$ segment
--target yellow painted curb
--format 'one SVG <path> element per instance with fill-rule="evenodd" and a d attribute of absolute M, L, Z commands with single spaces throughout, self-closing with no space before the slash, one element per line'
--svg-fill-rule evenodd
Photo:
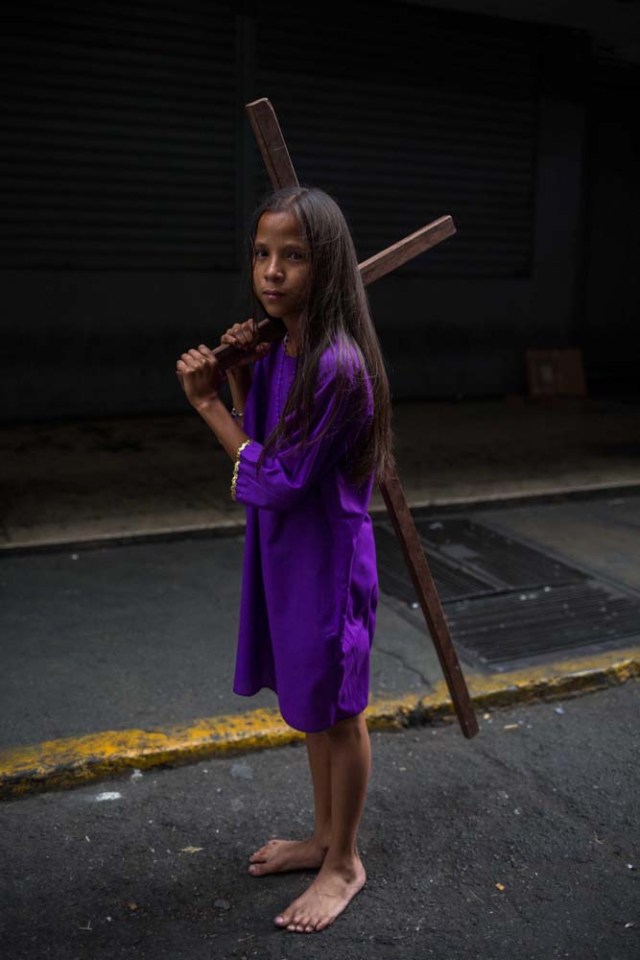
<path fill-rule="evenodd" d="M 187 763 L 240 750 L 244 751 L 284 745 L 304 739 L 304 735 L 287 726 L 278 710 L 261 709 L 241 714 L 200 719 L 189 725 L 149 731 L 134 729 L 105 732 L 42 742 L 37 744 L 0 750 L 0 798 L 8 798 L 46 789 L 60 788 L 108 777 L 128 769 Z M 578 695 L 607 687 L 640 676 L 640 648 L 631 648 L 500 674 L 466 676 L 473 707 L 477 710 Z M 369 729 L 391 729 L 455 719 L 445 682 L 440 680 L 428 695 L 411 694 L 400 698 L 373 701 L 365 711 Z"/>

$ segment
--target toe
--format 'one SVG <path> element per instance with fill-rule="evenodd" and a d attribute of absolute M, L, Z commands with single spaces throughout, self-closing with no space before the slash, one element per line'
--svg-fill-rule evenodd
<path fill-rule="evenodd" d="M 297 922 L 296 917 L 294 913 L 291 909 L 288 909 L 276 917 L 276 922 L 279 926 L 288 927 L 292 925 Z"/>
<path fill-rule="evenodd" d="M 276 841 L 274 840 L 269 840 L 259 848 L 256 850 L 254 855 L 266 855 L 269 851 L 269 850 Z"/>
<path fill-rule="evenodd" d="M 253 852 L 249 859 L 251 860 L 260 859 L 264 859 L 267 855 L 267 851 L 265 847 L 263 847 Z"/>

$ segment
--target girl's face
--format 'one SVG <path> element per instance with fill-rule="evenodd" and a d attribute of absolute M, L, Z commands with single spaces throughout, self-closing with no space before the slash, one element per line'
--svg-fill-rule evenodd
<path fill-rule="evenodd" d="M 305 305 L 311 266 L 308 245 L 297 219 L 291 212 L 267 212 L 260 217 L 254 241 L 253 270 L 253 283 L 254 291 L 266 312 L 272 317 L 297 322 Z"/>

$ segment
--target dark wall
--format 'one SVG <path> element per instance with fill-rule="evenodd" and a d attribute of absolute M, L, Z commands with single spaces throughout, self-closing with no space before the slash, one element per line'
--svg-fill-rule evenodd
<path fill-rule="evenodd" d="M 585 250 L 585 223 L 601 229 L 603 201 L 586 208 L 587 86 L 563 82 L 561 64 L 569 62 L 581 82 L 590 70 L 586 39 L 569 31 L 408 8 L 396 14 L 392 31 L 383 17 L 385 5 L 352 6 L 353 30 L 318 29 L 248 10 L 239 16 L 216 4 L 126 4 L 115 1 L 77 10 L 67 23 L 17 14 L 4 39 L 13 52 L 14 141 L 6 183 L 14 210 L 3 246 L 3 343 L 0 374 L 3 419 L 29 419 L 180 411 L 186 407 L 173 373 L 177 354 L 202 340 L 215 346 L 222 331 L 247 313 L 241 274 L 242 223 L 265 183 L 242 111 L 243 102 L 268 94 L 276 106 L 301 179 L 330 188 L 347 210 L 362 258 L 444 212 L 453 214 L 460 232 L 438 250 L 369 289 L 396 399 L 494 395 L 524 391 L 525 347 L 591 344 L 598 339 L 599 313 L 584 319 L 584 277 L 589 267 L 590 303 L 599 295 L 592 268 L 597 252 L 595 240 Z M 43 68 L 47 53 L 61 67 L 55 84 Z M 269 51 L 282 48 L 297 51 L 279 64 Z M 624 289 L 626 317 L 638 288 Z M 593 190 L 604 197 L 607 179 L 594 178 Z M 603 355 L 595 352 L 592 361 L 602 380 Z"/>
<path fill-rule="evenodd" d="M 579 330 L 593 389 L 599 392 L 637 394 L 640 387 L 638 335 L 640 314 L 640 69 L 610 65 L 595 66 L 590 77 L 588 109 L 588 148 L 586 152 L 586 172 L 588 183 L 585 241 L 585 280 L 580 299 L 581 324 Z"/>

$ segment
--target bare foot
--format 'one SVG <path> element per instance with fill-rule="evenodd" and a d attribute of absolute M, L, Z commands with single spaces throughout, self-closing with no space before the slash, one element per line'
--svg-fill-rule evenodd
<path fill-rule="evenodd" d="M 322 866 L 328 847 L 313 838 L 303 841 L 296 841 L 276 839 L 270 840 L 250 857 L 250 863 L 249 872 L 254 876 L 261 876 L 274 873 L 307 869 L 316 869 Z"/>
<path fill-rule="evenodd" d="M 365 884 L 366 874 L 360 858 L 356 856 L 345 864 L 338 866 L 325 862 L 316 878 L 306 891 L 274 920 L 277 925 L 290 931 L 310 933 L 323 930 L 333 922 Z"/>

